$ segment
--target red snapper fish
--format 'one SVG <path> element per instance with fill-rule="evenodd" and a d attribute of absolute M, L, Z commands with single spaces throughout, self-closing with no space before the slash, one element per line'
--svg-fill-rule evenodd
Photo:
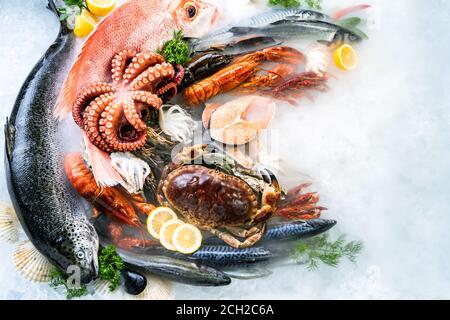
<path fill-rule="evenodd" d="M 64 83 L 54 115 L 60 120 L 70 113 L 75 98 L 81 89 L 87 85 L 108 79 L 111 71 L 110 63 L 115 54 L 125 49 L 133 49 L 139 51 L 155 51 L 166 40 L 171 38 L 174 30 L 183 30 L 184 34 L 188 36 L 197 37 L 209 31 L 216 23 L 218 16 L 218 11 L 215 6 L 199 0 L 129 0 L 116 9 L 99 24 L 85 43 L 78 58 L 71 69 L 69 74 Z"/>
<path fill-rule="evenodd" d="M 60 120 L 66 117 L 70 112 L 77 95 L 85 86 L 97 82 L 102 82 L 110 78 L 111 68 L 111 61 L 114 56 L 125 49 L 132 49 L 138 51 L 156 51 L 162 43 L 172 37 L 174 30 L 182 30 L 187 37 L 200 37 L 213 28 L 218 18 L 218 10 L 214 5 L 198 0 L 128 0 L 109 14 L 96 28 L 84 44 L 78 57 L 71 69 L 63 85 L 54 113 L 55 117 Z M 124 182 L 111 166 L 109 155 L 92 145 L 85 136 L 85 142 L 89 161 L 98 184 L 102 186 L 112 186 Z"/>

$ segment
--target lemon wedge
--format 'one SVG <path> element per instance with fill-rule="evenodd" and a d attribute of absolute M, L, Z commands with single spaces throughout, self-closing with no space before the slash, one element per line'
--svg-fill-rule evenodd
<path fill-rule="evenodd" d="M 346 71 L 352 70 L 356 68 L 357 62 L 357 56 L 356 52 L 350 45 L 346 44 L 344 44 L 335 50 L 334 55 L 334 61 L 337 67 L 341 68 L 339 69 L 348 70 Z"/>
<path fill-rule="evenodd" d="M 89 35 L 92 31 L 97 23 L 97 21 L 95 18 L 88 10 L 84 9 L 81 13 L 81 14 L 76 17 L 75 22 L 74 34 L 79 37 L 85 37 Z"/>
<path fill-rule="evenodd" d="M 172 240 L 173 239 L 173 235 L 176 229 L 184 224 L 181 220 L 175 219 L 177 220 L 170 220 L 164 223 L 160 231 L 160 241 L 163 246 L 167 249 L 173 251 L 177 251 L 177 250 Z"/>
<path fill-rule="evenodd" d="M 104 16 L 111 12 L 115 7 L 116 5 L 116 0 L 87 0 L 86 3 L 88 8 L 90 12 L 97 16 Z"/>
<path fill-rule="evenodd" d="M 160 237 L 160 231 L 163 224 L 170 220 L 177 219 L 175 212 L 171 209 L 167 207 L 158 207 L 151 211 L 151 212 L 148 217 L 147 222 L 147 229 L 148 231 L 154 238 L 159 239 Z"/>
<path fill-rule="evenodd" d="M 187 224 L 182 224 L 176 228 L 173 234 L 172 238 L 172 242 L 176 250 L 181 253 L 186 254 L 191 254 L 197 251 L 201 247 L 202 241 L 202 235 L 199 229 L 193 225 Z"/>

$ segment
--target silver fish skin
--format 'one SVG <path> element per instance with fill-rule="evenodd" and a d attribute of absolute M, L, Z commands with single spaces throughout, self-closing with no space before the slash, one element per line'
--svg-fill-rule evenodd
<path fill-rule="evenodd" d="M 283 20 L 295 20 L 299 21 L 310 20 L 332 21 L 331 17 L 327 15 L 317 11 L 297 8 L 291 8 L 287 9 L 272 9 L 239 22 L 219 29 L 211 33 L 210 36 L 225 33 L 230 29 L 236 26 L 247 27 L 261 27 L 266 26 L 272 23 Z"/>
<path fill-rule="evenodd" d="M 73 274 L 74 270 L 67 270 L 71 266 L 79 267 L 81 283 L 88 283 L 98 275 L 98 239 L 96 231 L 87 219 L 85 210 L 78 196 L 69 185 L 65 174 L 58 130 L 58 121 L 54 120 L 53 111 L 63 80 L 67 74 L 71 60 L 75 58 L 76 48 L 76 41 L 72 33 L 62 26 L 58 37 L 31 72 L 20 91 L 11 115 L 5 127 L 6 151 L 5 161 L 7 172 L 9 192 L 21 224 L 32 243 L 53 264 L 65 273 Z M 56 8 L 51 0 L 49 6 L 56 14 Z"/>
<path fill-rule="evenodd" d="M 354 32 L 337 25 L 329 22 L 312 20 L 308 21 L 298 21 L 282 20 L 263 27 L 232 27 L 229 32 L 235 36 L 253 34 L 251 35 L 267 36 L 285 40 L 297 39 L 316 40 L 323 43 L 329 44 L 347 42 L 353 43 L 362 41 L 362 37 Z"/>
<path fill-rule="evenodd" d="M 314 220 L 300 221 L 295 221 L 271 226 L 268 229 L 261 242 L 276 241 L 280 242 L 283 241 L 290 241 L 303 239 L 310 238 L 325 232 L 329 230 L 335 226 L 337 222 L 335 220 L 319 219 L 312 219 Z"/>
<path fill-rule="evenodd" d="M 227 245 L 204 245 L 199 250 L 192 254 L 186 255 L 179 253 L 169 252 L 166 248 L 161 247 L 146 248 L 139 252 L 148 254 L 168 256 L 183 260 L 190 261 L 219 268 L 247 264 L 252 264 L 267 261 L 276 257 L 272 252 L 262 247 L 255 247 L 239 249 L 234 248 Z"/>
<path fill-rule="evenodd" d="M 231 279 L 224 273 L 212 267 L 202 265 L 172 257 L 157 255 L 142 254 L 125 251 L 121 249 L 117 249 L 117 253 L 130 268 L 145 271 L 158 276 L 177 282 L 197 286 L 225 286 L 231 284 Z"/>
<path fill-rule="evenodd" d="M 334 227 L 338 223 L 334 220 L 318 219 L 317 219 L 303 221 L 303 220 L 281 223 L 268 226 L 266 232 L 261 240 L 261 243 L 272 242 L 285 242 L 303 239 L 310 238 L 323 233 Z M 213 246 L 223 244 L 222 240 L 216 237 L 210 237 L 203 241 L 204 244 Z M 270 249 L 263 249 L 274 256 L 270 258 L 274 258 L 278 256 L 278 252 L 274 252 Z"/>

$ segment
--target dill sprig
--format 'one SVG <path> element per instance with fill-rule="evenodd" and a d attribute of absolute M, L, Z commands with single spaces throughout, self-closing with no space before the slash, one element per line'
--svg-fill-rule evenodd
<path fill-rule="evenodd" d="M 353 241 L 346 243 L 344 234 L 342 235 L 336 240 L 334 242 L 329 240 L 328 235 L 324 235 L 315 237 L 305 242 L 299 242 L 295 247 L 293 253 L 293 258 L 296 263 L 305 263 L 310 271 L 317 270 L 319 267 L 319 263 L 321 262 L 332 267 L 337 267 L 343 258 L 347 258 L 350 262 L 356 262 L 357 257 L 363 249 L 363 244 L 359 241 Z"/>
<path fill-rule="evenodd" d="M 76 298 L 84 296 L 88 294 L 87 288 L 85 285 L 81 285 L 80 288 L 73 288 L 68 285 L 67 280 L 67 276 L 58 269 L 54 269 L 50 276 L 51 278 L 49 286 L 53 288 L 64 287 L 64 288 L 66 292 L 66 298 L 70 300 L 74 298 Z"/>
<path fill-rule="evenodd" d="M 301 7 L 304 3 L 308 8 L 312 9 L 316 9 L 319 10 L 322 8 L 321 5 L 321 0 L 305 0 L 304 2 L 301 0 L 269 0 L 269 5 L 274 6 L 280 6 L 286 8 L 290 8 Z"/>

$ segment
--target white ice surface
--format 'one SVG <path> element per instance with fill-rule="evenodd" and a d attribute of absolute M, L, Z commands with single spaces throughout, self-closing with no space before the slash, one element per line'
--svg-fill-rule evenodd
<path fill-rule="evenodd" d="M 367 0 L 375 6 L 374 22 L 368 31 L 370 39 L 357 46 L 360 60 L 359 67 L 351 73 L 334 72 L 336 79 L 331 81 L 331 91 L 316 95 L 315 102 L 303 101 L 300 107 L 287 107 L 279 110 L 275 124 L 284 140 L 280 151 L 286 165 L 293 169 L 285 183 L 292 186 L 301 176 L 297 172 L 307 174 L 315 183 L 313 188 L 321 194 L 323 204 L 330 209 L 326 216 L 337 219 L 340 223 L 332 232 L 333 236 L 344 233 L 351 239 L 363 240 L 365 248 L 356 265 L 345 262 L 337 269 L 322 267 L 318 272 L 310 272 L 299 266 L 277 269 L 272 276 L 260 280 L 236 281 L 226 288 L 199 288 L 176 285 L 176 297 L 189 299 L 230 298 L 260 299 L 267 298 L 307 299 L 450 298 L 450 237 L 448 232 L 450 225 L 450 128 L 449 64 L 448 26 L 450 14 L 450 3 L 445 0 L 424 1 L 420 0 Z M 58 23 L 45 8 L 46 0 L 0 0 L 0 119 L 8 117 L 20 87 L 33 66 L 57 35 Z M 18 299 L 23 298 L 45 299 L 60 297 L 45 285 L 32 284 L 21 278 L 14 270 L 11 260 L 13 246 L 0 243 L 0 298 Z M 216 1 L 229 4 L 221 10 L 229 21 L 253 13 L 255 5 L 244 0 Z M 351 0 L 323 0 L 325 7 L 331 9 L 356 3 Z M 0 180 L 1 200 L 8 200 L 3 169 Z M 0 153 L 3 158 L 3 132 L 1 132 L 2 147 Z M 235 10 L 239 4 L 246 10 Z"/>

